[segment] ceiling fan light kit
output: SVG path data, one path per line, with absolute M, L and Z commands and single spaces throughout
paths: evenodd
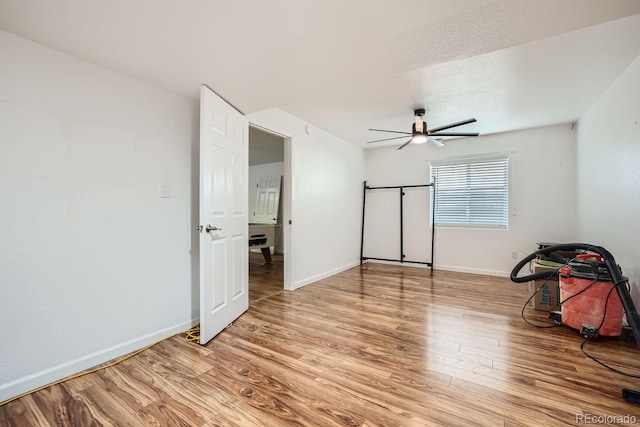
M 419 144 L 426 143 L 428 140 L 428 136 L 427 138 L 426 134 L 419 132 L 415 132 L 417 133 L 413 133 L 411 141 L 413 143 Z
M 411 143 L 418 144 L 422 144 L 428 142 L 439 148 L 445 146 L 441 138 L 433 138 L 437 136 L 478 136 L 478 133 L 444 132 L 441 131 L 455 127 L 465 125 L 471 123 L 476 122 L 475 118 L 469 119 L 443 126 L 431 129 L 427 129 L 427 125 L 423 118 L 426 109 L 416 109 L 414 112 L 414 122 L 412 126 L 411 132 L 394 131 L 390 130 L 374 129 L 368 129 L 372 131 L 402 134 L 403 136 L 382 139 L 380 140 L 369 141 L 366 143 L 372 143 L 393 140 L 402 138 L 406 138 L 406 136 L 411 135 L 410 139 L 398 148 L 398 151 Z
M 414 111 L 415 122 L 412 127 L 412 134 L 411 143 L 421 144 L 427 142 L 427 138 L 426 123 L 422 119 L 423 114 L 424 116 L 425 110 L 423 109 L 418 109 Z

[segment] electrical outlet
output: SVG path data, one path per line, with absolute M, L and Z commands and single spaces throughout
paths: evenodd
M 170 198 L 171 196 L 171 184 L 166 183 L 162 183 L 160 186 L 160 198 Z
M 516 259 L 518 258 L 518 252 L 516 251 L 512 251 L 511 256 L 511 258 L 515 260 Z

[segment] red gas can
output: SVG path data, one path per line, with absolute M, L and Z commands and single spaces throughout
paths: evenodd
M 598 334 L 605 336 L 621 336 L 624 310 L 608 270 L 601 257 L 594 254 L 581 254 L 560 270 L 560 296 L 562 323 L 579 330 L 584 324 L 598 329 Z

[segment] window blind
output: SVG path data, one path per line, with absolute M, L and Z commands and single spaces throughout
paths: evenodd
M 490 156 L 492 157 L 475 157 L 453 160 L 434 161 L 430 162 L 430 171 L 431 179 L 435 178 L 435 204 L 436 208 L 435 219 L 435 225 L 504 228 L 508 227 L 508 186 L 509 178 L 508 155 Z

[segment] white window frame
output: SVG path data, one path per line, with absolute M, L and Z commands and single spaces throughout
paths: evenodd
M 511 181 L 510 157 L 508 153 L 496 153 L 492 154 L 469 156 L 429 161 L 429 173 L 432 183 L 435 179 L 436 203 L 435 227 L 441 227 L 496 229 L 508 229 L 509 223 L 509 189 Z M 433 206 L 430 206 L 429 222 L 432 227 Z M 456 201 L 455 191 L 460 192 L 460 198 Z M 449 211 L 444 207 L 445 203 L 450 207 Z M 449 189 L 448 201 L 445 195 Z M 491 206 L 498 206 L 498 209 L 492 209 Z M 443 206 L 439 207 L 439 201 Z

